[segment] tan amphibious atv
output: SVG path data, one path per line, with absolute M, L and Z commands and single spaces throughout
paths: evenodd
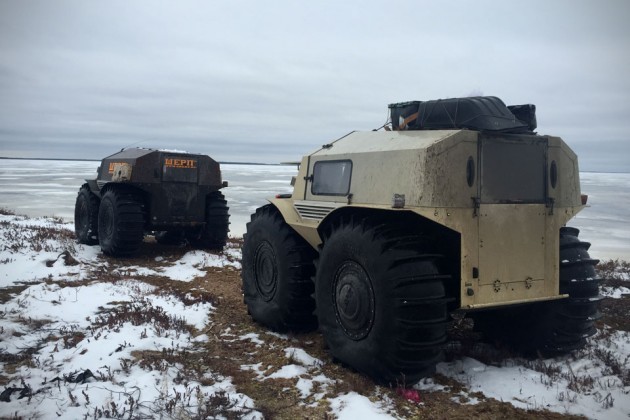
M 433 372 L 447 340 L 447 327 L 452 311 L 466 312 L 474 319 L 476 328 L 494 339 L 503 340 L 522 352 L 561 353 L 582 347 L 586 338 L 594 333 L 593 321 L 598 317 L 599 283 L 594 270 L 597 261 L 588 257 L 589 244 L 578 239 L 578 230 L 563 226 L 586 205 L 586 196 L 581 195 L 577 157 L 561 138 L 533 133 L 536 123 L 534 105 L 507 106 L 495 96 L 390 104 L 391 123 L 379 131 L 353 132 L 303 157 L 292 195 L 276 197 L 253 214 L 244 240 L 242 273 L 244 300 L 253 319 L 277 331 L 320 329 L 334 358 L 385 383 L 402 380 L 409 384 Z

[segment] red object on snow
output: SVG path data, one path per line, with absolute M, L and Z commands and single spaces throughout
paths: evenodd
M 421 402 L 420 396 L 418 391 L 414 389 L 407 389 L 402 387 L 398 387 L 397 389 L 397 393 L 407 400 L 417 403 Z

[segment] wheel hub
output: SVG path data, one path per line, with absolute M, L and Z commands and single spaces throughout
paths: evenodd
M 335 312 L 337 320 L 348 337 L 354 340 L 360 340 L 366 337 L 370 331 L 373 325 L 375 316 L 374 311 L 374 295 L 371 280 L 362 266 L 353 261 L 345 261 L 336 272 L 333 287 Z
M 265 241 L 259 245 L 255 252 L 254 260 L 255 278 L 255 282 L 258 292 L 264 301 L 268 302 L 274 297 L 277 289 L 278 274 L 277 267 L 276 256 L 273 248 L 269 242 Z

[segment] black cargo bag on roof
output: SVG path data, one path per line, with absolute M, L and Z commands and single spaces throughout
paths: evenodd
M 507 107 L 515 116 L 519 120 L 527 124 L 530 131 L 534 131 L 537 127 L 536 112 L 536 106 L 532 104 L 526 104 L 522 105 L 511 105 Z
M 522 133 L 532 131 L 529 124 L 518 119 L 499 98 L 492 96 L 457 98 L 424 101 L 417 101 L 389 104 L 393 130 L 406 130 L 455 129 L 467 128 L 471 130 Z

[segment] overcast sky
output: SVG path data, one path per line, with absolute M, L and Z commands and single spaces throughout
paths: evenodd
M 131 1 L 0 1 L 0 156 L 27 157 L 101 158 L 129 145 L 177 149 L 209 154 L 221 161 L 289 162 L 352 130 L 370 130 L 385 123 L 388 103 L 485 94 L 501 97 L 507 104 L 535 103 L 540 134 L 561 135 L 578 154 L 582 171 L 630 171 L 630 1 L 386 1 Z

